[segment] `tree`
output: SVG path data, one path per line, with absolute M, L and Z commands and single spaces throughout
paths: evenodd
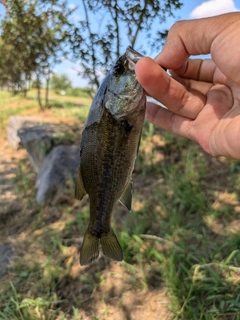
M 82 41 L 77 49 L 76 56 L 80 58 L 82 70 L 81 74 L 89 80 L 91 85 L 98 87 L 100 83 L 99 76 L 102 73 L 106 73 L 107 71 L 119 55 L 122 49 L 129 45 L 137 49 L 142 49 L 140 45 L 136 48 L 138 38 L 142 35 L 142 42 L 148 43 L 150 47 L 158 50 L 162 42 L 161 41 L 167 36 L 167 30 L 153 29 L 154 23 L 158 22 L 160 27 L 165 20 L 167 16 L 173 16 L 173 11 L 180 8 L 183 4 L 178 0 L 100 0 L 82 0 L 82 9 L 85 15 L 85 19 L 79 22 L 82 32 Z M 96 20 L 95 25 L 91 21 Z
M 71 80 L 64 74 L 58 74 L 54 73 L 51 77 L 50 82 L 51 88 L 57 91 L 64 90 L 65 90 L 70 87 L 71 87 Z
M 182 5 L 179 0 L 84 0 L 80 1 L 81 16 L 85 14 L 85 18 L 76 25 L 71 17 L 73 10 L 68 5 L 67 0 L 0 0 L 0 3 L 4 4 L 7 12 L 1 24 L 1 38 L 4 45 L 0 45 L 0 71 L 4 72 L 0 77 L 0 81 L 9 81 L 20 86 L 29 81 L 34 73 L 38 87 L 38 98 L 40 106 L 44 107 L 41 102 L 40 89 L 42 82 L 46 81 L 46 107 L 48 100 L 48 90 L 51 73 L 55 64 L 59 62 L 61 56 L 68 56 L 74 53 L 74 58 L 80 60 L 82 70 L 81 74 L 88 79 L 91 86 L 96 89 L 100 83 L 100 77 L 107 72 L 121 52 L 129 45 L 144 53 L 139 41 L 140 37 L 142 42 L 148 43 L 149 47 L 158 50 L 162 40 L 167 34 L 166 30 L 157 29 L 152 27 L 156 22 L 160 26 L 167 16 L 173 16 L 174 10 L 179 9 Z
M 5 16 L 1 24 L 1 38 L 3 42 L 2 50 L 10 52 L 5 58 L 0 57 L 0 65 L 5 65 L 5 73 L 8 67 L 12 65 L 12 59 L 18 63 L 14 69 L 18 75 L 18 79 L 11 77 L 10 81 L 15 84 L 18 81 L 25 82 L 31 79 L 32 75 L 35 74 L 36 80 L 38 87 L 38 98 L 39 104 L 42 109 L 48 105 L 48 90 L 51 71 L 56 63 L 60 62 L 60 56 L 69 54 L 65 50 L 67 42 L 70 46 L 74 45 L 75 41 L 80 41 L 78 29 L 76 29 L 71 21 L 71 16 L 74 9 L 70 9 L 66 0 L 59 1 L 55 0 L 17 0 L 5 1 L 0 2 L 5 5 L 7 14 Z M 42 105 L 41 98 L 41 82 L 45 79 L 46 83 L 46 89 L 45 106 Z
M 0 43 L 0 85 L 2 86 L 6 86 L 6 84 L 9 88 L 10 83 L 14 83 L 16 85 L 14 86 L 20 85 L 21 81 L 21 77 L 20 66 L 18 60 L 15 60 L 14 57 L 15 56 L 11 46 L 5 45 L 1 38 Z

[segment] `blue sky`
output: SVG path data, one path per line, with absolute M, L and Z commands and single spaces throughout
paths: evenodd
M 240 0 L 195 0 L 191 1 L 185 0 L 180 1 L 184 4 L 179 11 L 178 9 L 175 13 L 177 19 L 192 19 L 206 17 L 228 12 L 240 11 Z M 77 74 L 76 69 L 79 70 L 80 68 L 77 63 L 72 63 L 66 59 L 65 61 L 55 67 L 55 71 L 58 73 L 63 73 L 67 75 L 71 80 L 73 86 L 81 86 L 79 87 L 87 86 L 87 80 L 83 79 Z M 162 29 L 169 29 L 176 20 L 172 18 L 168 18 L 166 22 L 162 27 Z M 74 14 L 73 18 L 77 21 L 81 19 L 81 9 L 77 9 Z M 78 6 L 82 2 L 75 0 L 69 0 L 69 5 L 73 7 Z M 3 15 L 4 13 L 4 7 L 0 4 L 0 14 Z M 155 53 L 150 56 L 154 57 L 157 53 Z M 142 38 L 143 46 L 145 41 Z
M 225 13 L 227 12 L 240 11 L 240 0 L 196 0 L 192 1 L 182 0 L 183 5 L 180 10 L 176 10 L 176 17 L 180 19 L 192 19 L 205 17 Z M 64 61 L 61 65 L 59 65 L 55 68 L 56 72 L 60 73 L 64 73 L 68 75 L 68 76 L 72 81 L 73 86 L 86 86 L 87 84 L 86 80 L 82 79 L 75 71 L 76 65 L 68 61 Z M 169 18 L 163 26 L 163 28 L 169 29 L 176 20 L 177 19 Z M 72 5 L 78 5 L 79 2 L 74 0 L 70 0 Z M 77 10 L 75 13 L 77 19 L 78 13 L 80 17 L 80 15 Z M 156 55 L 155 52 L 152 56 Z

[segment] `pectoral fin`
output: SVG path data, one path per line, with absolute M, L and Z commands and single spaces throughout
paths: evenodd
M 127 186 L 123 194 L 119 200 L 129 211 L 131 211 L 132 197 L 132 182 L 130 181 Z
M 84 196 L 86 193 L 82 179 L 81 168 L 79 167 L 76 180 L 75 187 L 75 195 L 76 199 L 81 200 Z

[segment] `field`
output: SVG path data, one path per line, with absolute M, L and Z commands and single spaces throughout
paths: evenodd
M 64 97 L 53 95 L 52 108 L 40 113 L 32 94 L 28 100 L 18 96 L 12 97 L 8 92 L 0 92 L 0 119 L 1 147 L 0 162 L 4 160 L 4 156 L 9 153 L 17 159 L 13 177 L 9 178 L 16 196 L 12 201 L 18 204 L 18 210 L 8 210 L 8 215 L 0 215 L 0 244 L 11 243 L 15 251 L 6 276 L 0 280 L 0 319 L 13 320 L 71 320 L 133 320 L 137 319 L 166 320 L 179 319 L 188 320 L 240 320 L 240 162 L 221 158 L 214 158 L 203 152 L 199 146 L 183 138 L 175 136 L 148 123 L 145 123 L 139 152 L 133 176 L 134 189 L 132 210 L 129 214 L 119 203 L 114 210 L 112 223 L 124 251 L 124 261 L 120 263 L 108 260 L 102 256 L 95 262 L 85 267 L 79 266 L 79 248 L 89 219 L 89 206 L 87 196 L 81 202 L 74 199 L 74 182 L 66 189 L 64 201 L 58 202 L 51 206 L 38 206 L 35 200 L 35 174 L 24 152 L 12 150 L 6 143 L 6 129 L 8 117 L 15 114 L 37 115 L 56 122 L 76 123 L 82 127 L 91 102 L 88 98 Z

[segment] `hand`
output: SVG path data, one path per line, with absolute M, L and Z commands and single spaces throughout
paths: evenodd
M 168 109 L 163 108 L 152 103 L 147 103 L 146 119 L 154 124 L 167 130 L 198 142 L 205 151 L 215 156 L 224 156 L 240 160 L 240 37 L 240 13 L 231 13 L 209 18 L 177 22 L 171 28 L 165 45 L 161 53 L 156 57 L 155 61 L 147 57 L 141 58 L 135 67 L 137 78 L 144 88 L 146 93 L 165 105 Z M 212 59 L 189 59 L 190 55 L 206 54 L 211 53 Z M 164 67 L 170 70 L 172 77 L 167 74 L 160 66 Z

